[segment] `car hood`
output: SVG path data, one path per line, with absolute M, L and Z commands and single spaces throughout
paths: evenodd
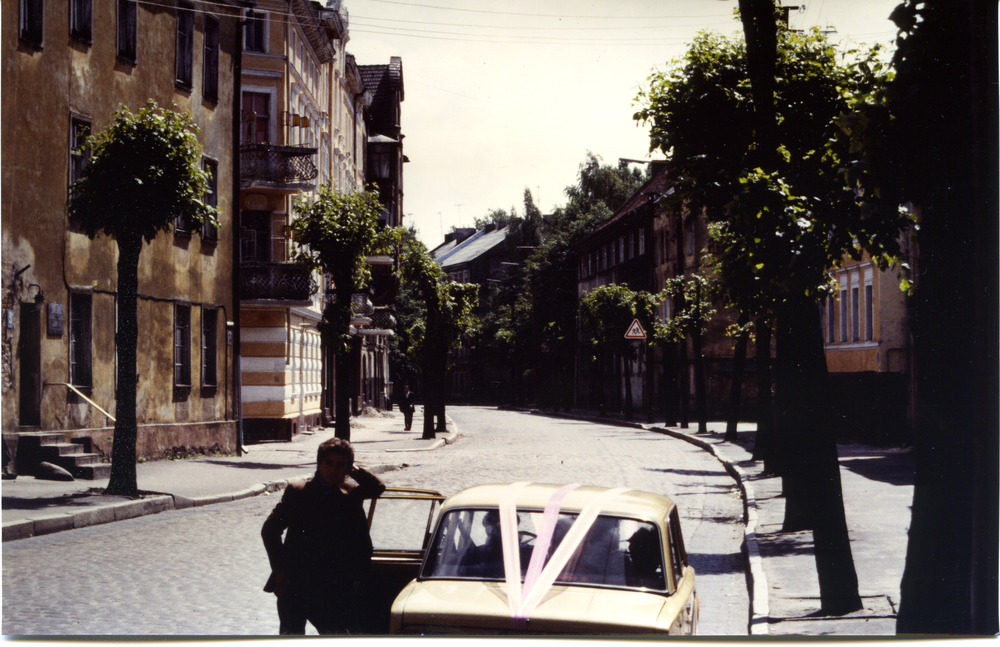
M 404 633 L 514 633 L 603 634 L 642 634 L 667 632 L 676 613 L 674 599 L 665 595 L 645 592 L 577 586 L 553 586 L 530 614 L 523 626 L 518 627 L 510 615 L 505 582 L 429 580 L 411 583 L 400 595 L 393 606 L 394 627 Z

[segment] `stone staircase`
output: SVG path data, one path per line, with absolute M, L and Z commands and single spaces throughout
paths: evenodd
M 71 438 L 69 433 L 55 431 L 29 431 L 18 433 L 18 447 L 15 460 L 15 469 L 18 474 L 36 474 L 39 463 L 46 462 L 60 466 L 72 474 L 74 478 L 89 480 L 108 478 L 110 474 L 111 464 L 103 462 L 100 454 L 92 453 L 91 438 Z

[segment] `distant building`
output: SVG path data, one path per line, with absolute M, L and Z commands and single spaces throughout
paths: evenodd
M 480 285 L 480 311 L 486 307 L 482 300 L 488 290 L 490 281 L 498 281 L 503 275 L 503 263 L 509 261 L 508 249 L 505 244 L 509 227 L 501 227 L 491 224 L 482 229 L 462 228 L 446 235 L 444 243 L 430 252 L 432 256 L 452 282 L 473 283 Z M 489 383 L 501 379 L 498 367 L 488 366 L 476 352 L 469 340 L 463 340 L 459 347 L 453 350 L 451 356 L 452 366 L 450 388 L 450 396 L 457 400 L 481 400 L 495 395 Z
M 576 244 L 575 251 L 579 260 L 578 292 L 581 299 L 588 292 L 605 284 L 623 284 L 634 290 L 657 294 L 665 287 L 667 279 L 704 272 L 703 258 L 709 243 L 705 216 L 670 212 L 663 207 L 660 199 L 672 189 L 668 172 L 661 168 L 609 218 Z M 694 419 L 693 403 L 695 391 L 693 342 L 689 337 L 684 344 L 653 351 L 653 371 L 647 371 L 647 356 L 643 352 L 623 370 L 621 358 L 612 358 L 600 367 L 593 366 L 582 358 L 578 358 L 577 403 L 582 406 L 595 406 L 602 401 L 610 408 L 624 408 L 625 380 L 630 380 L 635 416 L 649 405 L 662 414 L 687 398 Z M 734 318 L 717 307 L 717 313 L 707 325 L 707 332 L 702 335 L 702 354 L 705 364 L 706 392 L 710 417 L 718 419 L 725 415 L 733 369 L 732 340 L 725 335 L 725 328 Z M 751 357 L 741 406 L 746 420 L 754 415 L 755 384 Z M 668 300 L 661 303 L 658 316 L 665 321 L 673 317 L 673 304 Z
M 5 444 L 16 455 L 20 441 L 44 442 L 36 432 L 62 432 L 62 438 L 102 458 L 110 455 L 115 407 L 116 244 L 104 235 L 91 240 L 65 215 L 69 185 L 82 173 L 87 153 L 79 148 L 87 135 L 106 129 L 121 104 L 136 111 L 152 98 L 162 107 L 191 112 L 200 132 L 204 167 L 211 177 L 208 200 L 217 207 L 221 229 L 194 230 L 180 214 L 172 232 L 162 234 L 143 248 L 139 269 L 137 374 L 138 456 L 158 459 L 171 449 L 217 448 L 229 452 L 236 448 L 237 394 L 229 326 L 236 312 L 233 278 L 234 240 L 234 64 L 239 54 L 240 5 L 226 0 L 206 3 L 117 0 L 25 0 L 2 4 L 3 117 L 2 169 L 3 427 Z
M 388 64 L 357 66 L 360 79 L 372 99 L 364 115 L 367 132 L 367 149 L 365 157 L 365 182 L 377 191 L 383 208 L 379 227 L 403 227 L 403 164 L 409 161 L 403 152 L 403 135 L 401 127 L 402 103 L 405 98 L 402 64 L 400 57 L 391 57 Z M 372 275 L 372 282 L 363 293 L 355 295 L 356 311 L 359 315 L 353 351 L 358 369 L 358 379 L 352 391 L 352 403 L 356 410 L 367 405 L 382 409 L 390 408 L 394 392 L 389 367 L 389 339 L 395 327 L 394 300 L 399 288 L 399 261 L 397 255 L 369 256 L 368 262 Z

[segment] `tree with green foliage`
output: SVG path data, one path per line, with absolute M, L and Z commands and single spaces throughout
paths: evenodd
M 424 407 L 423 439 L 434 439 L 436 431 L 445 431 L 446 389 L 449 351 L 460 340 L 475 333 L 478 326 L 475 310 L 478 304 L 478 285 L 471 283 L 459 283 L 448 280 L 441 267 L 432 257 L 424 245 L 414 238 L 405 238 L 401 247 L 401 271 L 403 280 L 416 296 L 423 309 L 423 317 L 414 322 L 408 332 L 412 345 L 410 349 L 422 367 Z
M 602 368 L 610 363 L 621 362 L 624 391 L 623 412 L 627 420 L 633 417 L 633 400 L 629 366 L 637 359 L 642 343 L 625 338 L 625 334 L 634 320 L 639 319 L 641 324 L 645 321 L 646 330 L 652 330 L 655 313 L 655 300 L 648 293 L 634 291 L 625 285 L 615 284 L 605 284 L 586 293 L 580 301 L 581 324 L 589 334 L 593 352 L 588 354 L 591 361 L 596 364 L 598 375 L 603 375 Z M 599 400 L 603 412 L 605 407 L 604 396 L 606 385 L 600 383 L 594 385 L 598 388 Z
M 670 298 L 675 305 L 671 318 L 665 321 L 656 321 L 653 327 L 654 340 L 661 344 L 678 343 L 685 344 L 689 335 L 692 341 L 695 388 L 695 404 L 698 421 L 698 433 L 707 433 L 708 412 L 707 399 L 707 389 L 705 381 L 705 364 L 702 347 L 703 335 L 707 332 L 706 328 L 716 311 L 712 301 L 717 286 L 713 280 L 699 273 L 667 279 L 663 289 L 656 298 L 659 302 Z M 682 370 L 686 371 L 687 367 L 683 365 Z
M 334 299 L 325 305 L 322 320 L 318 326 L 324 346 L 336 352 L 335 437 L 350 440 L 350 364 L 352 296 L 372 279 L 366 257 L 391 252 L 401 239 L 401 229 L 380 228 L 378 222 L 382 207 L 375 191 L 348 193 L 337 191 L 329 184 L 320 187 L 314 200 L 301 196 L 295 201 L 293 222 L 291 226 L 296 247 L 295 261 L 314 271 L 318 270 L 329 276 L 334 286 Z
M 578 309 L 577 274 L 577 258 L 574 252 L 574 245 L 607 218 L 637 190 L 646 179 L 642 173 L 623 162 L 613 165 L 602 164 L 599 157 L 589 153 L 580 167 L 577 183 L 566 188 L 567 204 L 555 210 L 546 224 L 537 226 L 537 242 L 517 242 L 522 246 L 534 246 L 521 263 L 520 276 L 523 320 L 531 329 L 520 332 L 531 342 L 524 345 L 527 363 L 534 364 L 536 372 L 544 371 L 545 385 L 558 384 L 566 388 L 550 394 L 548 389 L 539 389 L 536 395 L 541 404 L 568 407 L 571 401 L 576 347 L 576 313 Z M 526 191 L 526 213 L 531 213 L 528 204 L 529 195 Z
M 882 268 L 891 264 L 899 251 L 899 235 L 909 222 L 897 212 L 873 216 L 862 186 L 848 183 L 844 171 L 857 155 L 841 135 L 841 120 L 855 111 L 856 105 L 883 87 L 888 74 L 878 46 L 839 53 L 816 29 L 802 35 L 778 28 L 773 57 L 762 26 L 776 20 L 773 2 L 740 2 L 751 51 L 749 57 L 745 43 L 706 32 L 698 36 L 683 59 L 650 78 L 650 88 L 638 96 L 642 107 L 635 117 L 651 127 L 651 147 L 667 154 L 676 182 L 668 202 L 721 223 L 712 232 L 720 261 L 714 270 L 730 301 L 765 323 L 777 322 L 777 410 L 782 414 L 775 427 L 775 442 L 787 500 L 784 530 L 813 529 L 823 613 L 841 614 L 861 607 L 843 508 L 822 338 L 818 304 L 826 294 L 829 267 L 836 266 L 846 254 L 858 259 L 865 249 Z
M 81 176 L 72 186 L 68 210 L 69 217 L 80 224 L 91 240 L 100 233 L 112 237 L 118 246 L 117 279 L 118 286 L 115 342 L 117 362 L 115 417 L 111 473 L 105 495 L 137 496 L 136 459 L 137 425 L 136 419 L 138 322 L 137 318 L 138 266 L 143 244 L 170 230 L 179 214 L 186 214 L 194 223 L 218 226 L 215 210 L 203 202 L 209 179 L 202 167 L 198 130 L 190 114 L 160 108 L 150 101 L 135 114 L 123 105 L 107 129 L 88 138 L 85 146 L 92 151 Z

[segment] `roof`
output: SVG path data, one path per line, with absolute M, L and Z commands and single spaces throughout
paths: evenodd
M 673 502 L 665 496 L 636 490 L 628 490 L 614 496 L 602 506 L 602 513 L 620 515 L 656 521 L 663 521 L 674 506 Z M 509 492 L 512 484 L 489 484 L 476 486 L 463 490 L 449 497 L 443 504 L 442 512 L 453 507 L 498 507 L 501 496 Z M 564 485 L 531 483 L 517 490 L 514 499 L 516 507 L 522 509 L 543 509 L 553 496 Z M 589 486 L 581 486 L 571 491 L 562 499 L 561 511 L 580 511 L 598 497 L 613 488 Z
M 373 93 L 373 98 L 370 110 L 375 123 L 380 125 L 386 124 L 390 127 L 396 126 L 394 103 L 396 99 L 395 93 L 399 92 L 399 101 L 404 100 L 404 90 L 401 57 L 391 57 L 389 64 L 362 65 L 358 66 L 364 82 L 365 88 Z
M 664 168 L 657 173 L 632 194 L 611 216 L 599 225 L 577 244 L 581 247 L 587 247 L 590 240 L 601 238 L 603 234 L 631 216 L 636 210 L 646 204 L 651 200 L 655 200 L 668 191 L 671 180 L 668 169 Z
M 496 229 L 483 229 L 449 249 L 444 249 L 440 246 L 434 250 L 434 259 L 445 269 L 470 262 L 484 255 L 503 243 L 507 235 L 507 226 Z

